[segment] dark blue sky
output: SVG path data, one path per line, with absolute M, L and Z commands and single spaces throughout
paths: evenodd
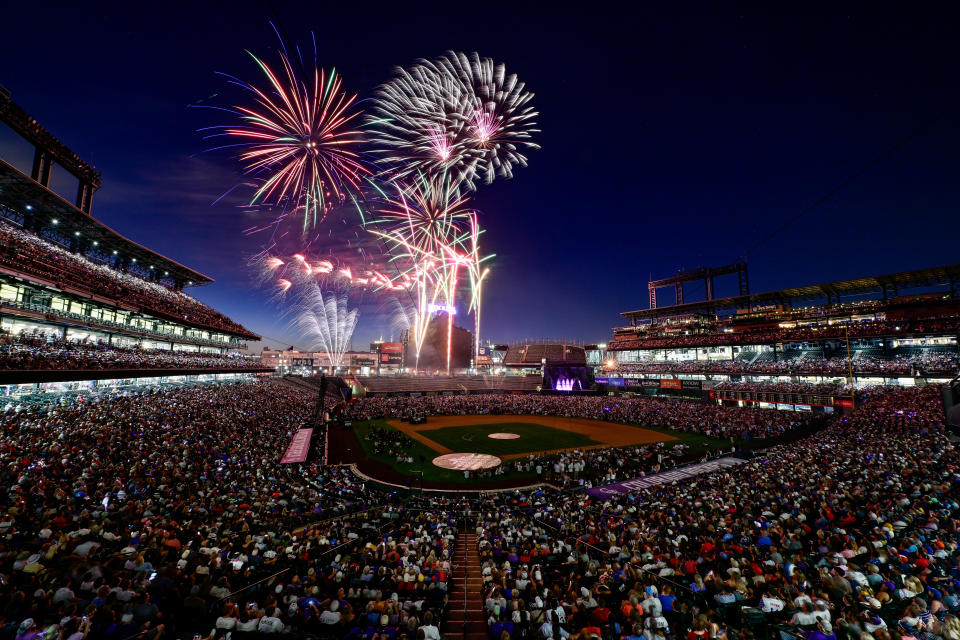
M 956 14 L 854 7 L 839 11 L 832 4 L 795 15 L 739 5 L 580 3 L 575 10 L 542 3 L 443 3 L 438 5 L 280 2 L 268 3 L 13 3 L 0 23 L 0 81 L 23 107 L 104 174 L 104 186 L 95 196 L 93 214 L 122 233 L 218 280 L 191 293 L 261 334 L 300 344 L 260 293 L 254 291 L 242 257 L 258 248 L 239 232 L 249 222 L 229 203 L 210 204 L 238 179 L 229 156 L 195 155 L 207 147 L 195 130 L 212 123 L 209 113 L 186 107 L 226 88 L 217 70 L 256 80 L 244 48 L 270 58 L 278 43 L 267 21 L 278 19 L 290 40 L 305 43 L 315 30 L 321 63 L 342 72 L 346 87 L 366 98 L 393 68 L 455 48 L 503 60 L 536 94 L 543 149 L 529 153 L 530 166 L 480 191 L 473 202 L 484 214 L 487 250 L 496 254 L 484 304 L 484 338 L 505 341 L 538 336 L 607 340 L 622 311 L 646 307 L 646 281 L 686 267 L 725 264 L 907 135 L 960 100 Z M 747 256 L 754 291 L 959 262 L 960 109 L 953 110 L 791 227 Z M 356 347 L 389 330 L 380 316 L 368 311 L 359 323 Z M 0 153 L 22 166 L 31 156 L 2 131 Z

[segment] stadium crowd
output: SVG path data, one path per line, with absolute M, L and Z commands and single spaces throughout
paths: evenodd
M 0 219 L 0 265 L 41 278 L 58 286 L 86 290 L 95 295 L 121 302 L 127 307 L 134 306 L 145 312 L 159 314 L 178 321 L 252 337 L 251 332 L 222 314 L 184 293 L 97 263 L 79 254 L 71 252 L 26 230 L 16 227 L 7 221 Z
M 732 332 L 722 331 L 698 333 L 676 333 L 624 335 L 617 336 L 608 345 L 608 350 L 667 348 L 700 346 L 704 347 L 751 344 L 769 344 L 789 342 L 801 342 L 846 339 L 848 329 L 850 339 L 888 337 L 906 337 L 916 335 L 955 334 L 960 328 L 960 316 L 926 319 L 893 321 L 879 320 L 845 323 L 826 326 L 818 325 L 789 328 L 738 329 Z
M 177 351 L 162 349 L 143 349 L 135 347 L 122 347 L 89 340 L 72 340 L 46 335 L 42 332 L 24 332 L 17 334 L 0 334 L 0 370 L 83 370 L 168 368 L 173 369 L 241 369 L 264 368 L 260 361 L 229 354 Z
M 439 616 L 450 535 L 443 534 L 445 515 L 366 509 L 372 494 L 344 471 L 311 463 L 301 467 L 276 465 L 293 432 L 312 414 L 315 396 L 274 381 L 212 386 L 208 385 L 79 401 L 70 406 L 8 411 L 0 422 L 0 627 L 22 639 L 57 624 L 66 632 L 82 626 L 93 638 L 178 637 L 185 632 L 221 637 L 228 630 L 272 632 L 287 628 L 306 631 L 322 623 L 324 610 L 340 614 L 339 628 L 399 629 L 400 608 L 409 621 L 412 601 L 422 619 L 432 609 Z M 331 607 L 332 599 L 346 590 L 352 609 Z M 399 590 L 404 600 L 389 600 Z M 419 582 L 421 574 L 436 580 Z
M 343 470 L 311 462 L 281 467 L 277 463 L 292 434 L 312 414 L 314 395 L 277 380 L 81 399 L 69 405 L 6 412 L 0 421 L 0 633 L 22 640 L 98 638 L 240 638 L 283 631 L 290 637 L 389 639 L 439 638 L 452 576 L 456 518 L 475 518 L 485 614 L 492 639 L 603 638 L 646 640 L 753 638 L 752 628 L 771 624 L 808 640 L 960 640 L 956 614 L 960 607 L 960 450 L 944 436 L 938 387 L 867 389 L 857 410 L 806 439 L 770 449 L 761 457 L 708 475 L 598 499 L 583 491 L 527 490 L 466 497 L 444 495 L 401 501 Z M 645 421 L 665 404 L 693 424 L 702 419 L 691 403 L 662 400 L 488 395 L 455 397 L 366 399 L 356 404 L 371 414 L 418 411 L 543 413 L 635 416 L 640 403 Z M 634 464 L 645 472 L 665 461 L 657 446 L 557 458 L 575 475 L 587 468 Z M 778 413 L 752 411 L 766 420 Z
M 408 450 L 413 445 L 413 440 L 408 436 L 400 431 L 373 426 L 365 435 L 364 439 L 370 442 L 373 453 L 377 455 L 387 455 L 396 459 L 401 462 L 406 461 L 413 462 Z
M 846 355 L 824 358 L 813 352 L 806 351 L 800 354 L 782 353 L 777 360 L 769 359 L 751 361 L 746 359 L 734 360 L 722 360 L 714 359 L 674 361 L 661 360 L 633 363 L 627 362 L 618 364 L 606 373 L 690 373 L 775 374 L 791 375 L 800 374 L 846 376 L 852 363 L 854 372 L 860 374 L 897 375 L 907 376 L 937 374 L 955 375 L 960 367 L 960 354 L 936 352 L 898 356 L 888 359 L 863 355 L 856 355 L 848 361 Z
M 777 392 L 782 393 L 807 394 L 829 395 L 833 396 L 850 395 L 850 389 L 848 385 L 839 384 L 790 382 L 773 382 L 759 381 L 757 382 L 726 382 L 718 383 L 713 389 L 718 390 L 749 391 Z
M 708 475 L 601 500 L 584 493 L 516 495 L 506 500 L 487 500 L 477 532 L 486 585 L 484 595 L 492 638 L 506 629 L 512 637 L 704 638 L 725 638 L 738 628 L 744 637 L 752 637 L 751 626 L 778 624 L 788 638 L 862 640 L 957 639 L 960 635 L 956 614 L 960 607 L 960 518 L 957 489 L 960 478 L 960 451 L 943 436 L 937 387 L 876 392 L 860 410 L 809 439 L 769 450 L 763 458 Z
M 353 420 L 367 420 L 386 417 L 407 418 L 441 415 L 544 415 L 612 421 L 694 432 L 717 438 L 765 438 L 779 435 L 805 424 L 815 417 L 808 413 L 719 406 L 715 404 L 672 399 L 641 397 L 623 399 L 592 396 L 562 396 L 478 394 L 454 396 L 406 396 L 366 398 L 345 408 L 344 417 Z
M 527 474 L 535 473 L 538 480 L 565 487 L 579 487 L 586 488 L 643 476 L 676 466 L 688 452 L 689 446 L 682 443 L 666 446 L 662 443 L 648 445 L 584 450 L 578 449 L 546 454 L 531 454 L 502 465 L 497 468 L 508 467 L 517 472 Z

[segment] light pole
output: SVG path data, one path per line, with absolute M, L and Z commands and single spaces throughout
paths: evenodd
M 489 268 L 485 268 L 478 279 L 476 283 L 474 305 L 475 303 L 475 359 L 474 364 L 476 369 L 476 360 L 479 356 L 480 340 L 480 324 L 481 312 L 482 290 L 482 283 L 484 279 L 489 272 Z

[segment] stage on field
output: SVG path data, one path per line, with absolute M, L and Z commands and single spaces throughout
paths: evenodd
M 588 449 L 626 446 L 676 440 L 674 436 L 637 426 L 581 419 L 545 416 L 476 415 L 431 417 L 425 424 L 413 425 L 397 420 L 388 421 L 389 425 L 405 433 L 438 454 L 460 453 L 464 452 L 495 455 L 505 460 L 515 459 L 529 454 L 562 451 L 572 449 Z M 491 437 L 499 434 L 509 434 L 516 437 Z

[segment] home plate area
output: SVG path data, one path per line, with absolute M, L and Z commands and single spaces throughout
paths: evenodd
M 462 471 L 474 471 L 492 468 L 501 464 L 501 459 L 495 455 L 472 453 L 452 453 L 439 456 L 433 459 L 432 463 L 436 466 L 446 469 Z

